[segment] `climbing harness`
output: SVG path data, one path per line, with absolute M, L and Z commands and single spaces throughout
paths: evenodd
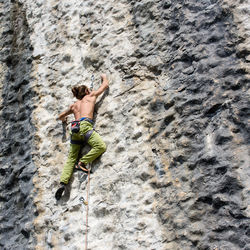
M 71 144 L 80 145 L 85 145 L 88 141 L 90 137 L 94 131 L 94 129 L 91 129 L 93 130 L 89 130 L 86 134 L 85 133 L 84 140 L 73 140 L 72 138 L 72 134 L 71 137 L 70 142 Z
M 71 132 L 74 133 L 78 133 L 80 130 L 80 120 L 75 120 L 71 122 Z
M 75 120 L 71 122 L 71 132 L 74 133 L 78 133 L 80 130 L 80 122 L 83 121 L 87 121 L 93 125 L 94 125 L 94 122 L 90 119 L 86 117 L 82 117 L 81 119 Z
M 86 121 L 92 124 L 93 126 L 94 124 L 94 123 L 91 119 L 83 117 L 83 118 L 79 119 L 81 120 L 76 120 L 71 122 L 71 130 L 72 134 L 77 133 L 80 131 L 80 122 L 82 121 Z M 94 131 L 96 129 L 92 128 L 94 129 L 87 131 L 87 132 L 84 137 L 84 140 L 74 140 L 73 141 L 72 136 L 71 134 L 70 143 L 72 144 L 81 145 L 85 145 L 88 141 L 90 137 Z
M 80 117 L 80 121 L 87 121 L 93 125 L 94 125 L 94 123 L 91 119 L 86 117 L 82 117 L 81 119 Z

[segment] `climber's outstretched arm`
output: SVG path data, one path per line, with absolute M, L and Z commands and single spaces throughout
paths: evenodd
M 68 109 L 60 114 L 59 113 L 58 119 L 59 119 L 63 122 L 67 121 L 66 120 L 66 117 L 71 114 L 73 113 L 72 105 L 73 106 L 72 104 L 69 108 L 70 109 Z
M 103 93 L 109 86 L 109 84 L 106 74 L 102 74 L 101 76 L 102 80 L 102 84 L 101 85 L 97 91 L 92 91 L 90 94 L 90 96 L 96 96 L 96 97 Z

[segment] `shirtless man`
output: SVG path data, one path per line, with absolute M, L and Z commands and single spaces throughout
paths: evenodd
M 87 142 L 91 146 L 91 150 L 87 154 L 80 158 L 78 165 L 75 167 L 77 171 L 78 170 L 89 173 L 87 172 L 90 171 L 86 168 L 87 164 L 92 162 L 106 150 L 106 146 L 99 134 L 95 131 L 93 131 L 93 117 L 94 109 L 97 97 L 103 93 L 109 86 L 107 76 L 104 74 L 101 75 L 102 81 L 100 88 L 96 91 L 90 91 L 90 89 L 84 85 L 73 87 L 72 90 L 73 95 L 79 100 L 70 106 L 69 109 L 61 113 L 58 118 L 64 122 L 66 121 L 66 117 L 71 114 L 74 114 L 75 120 L 80 120 L 80 127 L 79 132 L 71 132 L 71 140 L 70 149 L 67 162 L 65 164 L 60 180 L 61 187 L 57 190 L 55 198 L 58 200 L 60 199 L 65 189 L 65 185 L 68 184 L 70 178 L 73 172 L 75 164 L 78 158 L 81 147 L 80 143 L 85 141 L 84 140 L 86 133 L 91 134 Z

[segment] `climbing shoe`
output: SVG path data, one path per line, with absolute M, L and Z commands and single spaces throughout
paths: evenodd
M 62 195 L 65 190 L 65 185 L 67 184 L 61 183 L 60 182 L 61 185 L 57 191 L 56 192 L 55 196 L 56 200 L 61 200 L 59 199 L 63 196 Z

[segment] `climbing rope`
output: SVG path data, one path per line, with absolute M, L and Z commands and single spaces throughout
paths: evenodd
M 85 250 L 87 250 L 88 240 L 88 217 L 89 199 L 88 201 L 89 197 L 90 181 L 90 167 L 88 170 L 88 177 L 87 188 L 86 201 L 85 205 L 86 203 L 86 224 L 85 239 Z
M 88 178 L 87 187 L 86 202 L 85 201 L 86 209 L 86 223 L 85 240 L 85 250 L 87 250 L 88 240 L 88 216 L 89 202 L 88 198 L 89 198 L 90 180 L 90 174 L 91 164 L 88 170 Z M 91 79 L 91 84 L 90 88 L 91 92 L 93 90 L 94 82 L 94 74 L 92 74 Z

